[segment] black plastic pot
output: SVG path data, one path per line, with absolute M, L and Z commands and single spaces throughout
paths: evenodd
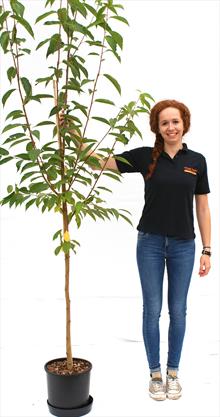
M 92 365 L 89 361 L 83 359 L 75 358 L 73 359 L 82 361 L 89 365 L 89 369 L 83 372 L 72 375 L 60 375 L 50 372 L 47 366 L 55 361 L 62 361 L 66 358 L 60 358 L 58 359 L 54 359 L 46 363 L 44 368 L 46 372 L 47 376 L 48 397 L 48 401 L 47 401 L 50 413 L 59 417 L 80 417 L 90 412 L 92 407 L 93 399 L 89 394 L 90 382 L 90 376 Z

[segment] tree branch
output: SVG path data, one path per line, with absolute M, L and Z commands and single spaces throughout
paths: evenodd
M 34 139 L 32 133 L 26 108 L 23 95 L 22 93 L 20 77 L 19 59 L 18 54 L 19 56 L 18 46 L 16 43 L 16 54 L 14 53 L 13 46 L 11 39 L 9 39 L 10 50 L 16 72 L 16 76 L 18 87 L 20 97 L 23 111 L 25 118 L 27 127 L 32 145 L 36 150 L 36 144 Z M 55 189 L 53 185 L 48 178 L 47 173 L 45 174 L 43 168 L 43 162 L 40 156 L 38 156 L 37 161 L 40 171 L 41 174 L 45 181 L 48 185 L 51 190 L 58 196 L 59 194 Z M 6 28 L 9 33 L 8 23 L 6 18 Z M 17 31 L 16 24 L 14 20 L 14 26 L 16 33 Z M 3 7 L 4 9 L 4 4 L 2 0 Z

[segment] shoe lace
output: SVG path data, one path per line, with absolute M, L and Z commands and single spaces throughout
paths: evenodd
M 169 389 L 175 390 L 179 388 L 179 381 L 177 377 L 175 377 L 169 376 L 168 379 L 168 383 Z
M 152 380 L 152 383 L 155 391 L 161 391 L 163 388 L 163 382 L 159 380 Z

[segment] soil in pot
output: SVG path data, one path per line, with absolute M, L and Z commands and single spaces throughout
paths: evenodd
M 46 365 L 49 372 L 59 375 L 72 375 L 85 372 L 90 370 L 91 368 L 91 364 L 87 361 L 80 359 L 73 359 L 73 366 L 72 370 L 68 370 L 67 367 L 67 360 L 66 359 L 62 360 L 55 360 Z

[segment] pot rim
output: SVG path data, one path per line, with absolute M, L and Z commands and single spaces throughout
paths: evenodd
M 85 362 L 89 365 L 89 369 L 86 370 L 79 373 L 75 373 L 71 375 L 60 375 L 54 372 L 49 371 L 47 367 L 47 365 L 56 361 L 59 361 L 66 360 L 66 357 L 61 357 L 63 358 L 57 358 L 47 361 L 45 365 L 44 364 L 44 368 L 47 374 L 55 375 L 59 377 L 76 377 L 90 372 L 92 368 L 92 363 L 86 359 L 82 358 L 78 358 L 74 357 L 73 360 L 79 360 Z

